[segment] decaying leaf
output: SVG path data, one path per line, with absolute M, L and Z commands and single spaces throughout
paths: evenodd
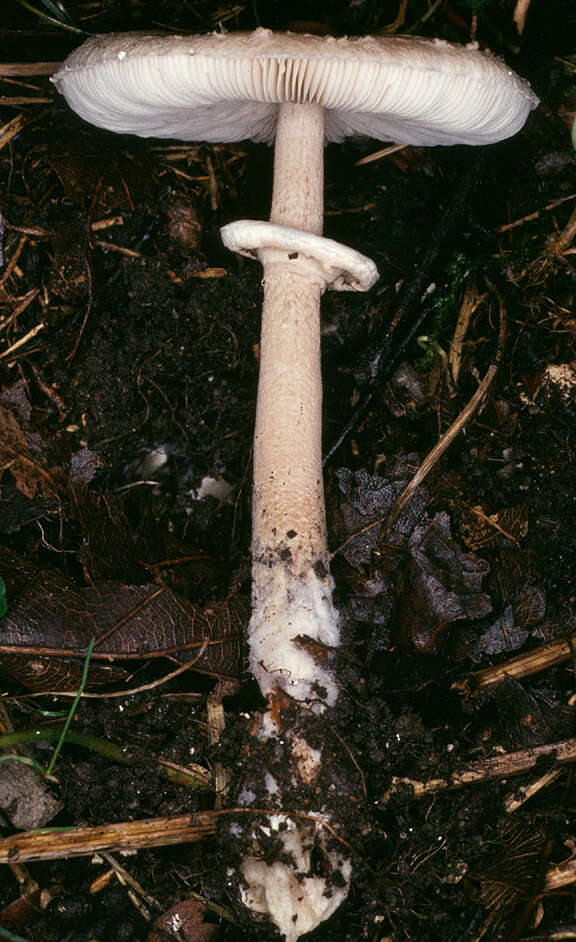
M 30 498 L 25 496 L 17 487 L 13 480 L 2 482 L 0 489 L 0 533 L 5 534 L 16 533 L 29 524 L 42 518 L 53 509 L 53 502 L 42 497 Z
M 489 514 L 481 505 L 473 506 L 465 504 L 461 507 L 460 528 L 464 541 L 470 550 L 477 550 L 483 547 L 498 545 L 504 541 L 508 541 L 517 546 L 526 535 L 528 531 L 528 509 L 525 503 Z
M 181 198 L 170 201 L 167 208 L 168 224 L 168 230 L 170 238 L 177 248 L 186 253 L 192 253 L 199 250 L 202 233 L 202 224 L 199 214 L 198 207 L 193 200 Z
M 509 653 L 520 649 L 531 636 L 541 640 L 542 636 L 541 626 L 546 610 L 546 596 L 544 590 L 537 586 L 519 584 L 514 605 L 507 605 L 495 620 L 479 634 L 475 633 L 460 639 L 465 648 L 465 654 L 477 663 L 497 654 Z
M 482 581 L 490 569 L 488 563 L 472 553 L 465 553 L 453 539 L 450 532 L 450 522 L 447 513 L 438 513 L 430 524 L 417 527 L 410 538 L 410 559 L 397 614 L 397 620 L 400 627 L 402 643 L 410 643 L 422 651 L 432 653 L 437 649 L 445 629 L 456 621 L 480 619 L 490 613 L 492 606 L 490 597 L 482 591 Z
M 206 914 L 206 904 L 193 899 L 184 899 L 155 920 L 146 942 L 208 942 L 217 938 L 220 933 L 219 926 L 203 921 Z
M 345 468 L 337 470 L 336 477 L 340 493 L 340 508 L 348 536 L 357 535 L 347 543 L 343 550 L 343 555 L 350 564 L 356 567 L 369 562 L 372 552 L 378 543 L 386 517 L 411 477 L 409 466 L 411 461 L 417 465 L 419 461 L 413 456 L 405 456 L 403 460 L 399 460 L 386 476 L 371 475 L 364 471 L 353 471 Z M 428 499 L 426 489 L 419 488 L 411 503 L 400 516 L 388 538 L 389 542 L 402 543 L 422 516 Z
M 487 911 L 482 937 L 499 938 L 511 937 L 508 932 L 511 928 L 510 919 L 513 913 L 518 914 L 519 905 L 528 903 L 530 909 L 524 911 L 525 917 L 536 904 L 544 870 L 543 863 L 549 851 L 550 844 L 544 827 L 539 827 L 532 823 L 528 825 L 514 822 L 506 824 L 502 837 L 503 850 L 495 859 L 489 862 L 473 877 L 479 881 L 481 899 Z
M 3 470 L 9 470 L 19 491 L 28 498 L 34 498 L 38 496 L 53 497 L 56 491 L 58 471 L 50 470 L 46 467 L 41 436 L 29 428 L 30 408 L 23 383 L 19 383 L 4 392 L 0 398 L 0 465 Z
M 14 931 L 30 929 L 41 917 L 41 891 L 36 884 L 32 883 L 30 890 L 23 895 L 15 898 L 0 911 L 0 924 L 4 929 Z
M 35 571 L 12 555 L 2 551 L 0 565 L 11 602 L 8 612 L 0 624 L 0 648 L 4 668 L 35 689 L 51 689 L 54 684 L 53 669 L 45 669 L 56 659 L 59 689 L 72 689 L 78 684 L 77 671 L 72 669 L 73 661 L 64 665 L 62 658 L 77 658 L 76 666 L 81 670 L 82 660 L 91 639 L 96 638 L 92 659 L 106 661 L 166 657 L 182 662 L 196 659 L 194 671 L 225 679 L 238 677 L 242 662 L 243 628 L 248 609 L 247 602 L 238 597 L 204 606 L 198 606 L 179 596 L 166 586 L 153 584 L 132 586 L 109 582 L 99 586 L 78 587 L 52 571 Z
M 420 487 L 382 542 L 381 533 L 384 521 L 409 479 L 408 466 L 419 462 L 406 455 L 385 477 L 341 469 L 337 475 L 341 496 L 341 510 L 348 538 L 342 549 L 343 556 L 355 568 L 371 562 L 370 578 L 357 578 L 354 586 L 355 598 L 350 605 L 351 613 L 361 621 L 370 621 L 378 635 L 372 642 L 375 650 L 388 643 L 393 623 L 396 643 L 415 646 L 420 652 L 433 653 L 439 646 L 446 628 L 454 622 L 484 618 L 492 609 L 490 597 L 482 591 L 482 581 L 490 566 L 474 553 L 465 553 L 452 537 L 449 514 L 439 513 L 430 521 L 425 509 L 428 499 L 426 490 Z M 378 552 L 377 558 L 371 558 L 375 548 Z
M 508 606 L 500 616 L 493 622 L 478 636 L 467 639 L 466 648 L 466 654 L 475 662 L 480 662 L 486 658 L 494 655 L 517 650 L 527 641 L 531 633 L 517 624 L 514 618 L 512 607 Z

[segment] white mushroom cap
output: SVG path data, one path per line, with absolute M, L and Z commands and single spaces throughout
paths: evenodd
M 338 142 L 351 134 L 416 145 L 488 144 L 507 138 L 519 130 L 538 101 L 528 84 L 492 54 L 479 51 L 475 46 L 456 46 L 443 41 L 408 37 L 331 38 L 258 29 L 252 33 L 164 36 L 133 33 L 108 35 L 89 40 L 70 55 L 53 80 L 72 108 L 89 122 L 112 131 L 146 136 L 215 142 L 247 139 L 270 142 L 274 139 L 278 104 L 286 101 L 321 105 L 326 111 L 326 140 Z

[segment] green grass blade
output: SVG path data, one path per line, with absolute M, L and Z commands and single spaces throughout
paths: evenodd
M 48 8 L 60 14 L 57 16 L 50 15 L 34 6 L 26 0 L 16 0 L 22 7 L 33 13 L 41 19 L 54 25 L 66 30 L 83 35 L 93 35 L 75 26 L 70 22 L 66 22 L 61 18 L 62 14 L 49 0 L 42 0 Z
M 96 639 L 92 638 L 87 650 L 84 662 L 82 677 L 77 693 L 73 701 L 62 731 L 60 738 L 56 746 L 51 761 L 45 774 L 49 775 L 52 773 L 61 750 L 66 738 L 67 733 L 72 721 L 77 707 L 87 682 L 90 661 L 93 651 Z

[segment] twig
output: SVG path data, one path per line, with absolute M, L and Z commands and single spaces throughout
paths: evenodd
M 491 528 L 503 536 L 517 547 L 519 547 L 519 540 L 514 535 L 499 524 L 497 519 L 498 514 L 487 515 L 481 507 L 471 505 L 465 501 L 462 502 L 467 508 L 479 521 L 483 527 Z M 474 549 L 481 545 L 482 541 L 475 541 Z
M 81 731 L 54 727 L 41 727 L 14 732 L 0 737 L 0 750 L 5 750 L 14 746 L 19 747 L 26 743 L 57 742 L 50 765 L 45 773 L 41 765 L 39 769 L 43 776 L 49 777 L 61 746 L 65 740 L 66 744 L 83 748 L 116 763 L 128 766 L 136 765 L 137 759 L 122 746 Z M 160 757 L 152 756 L 153 763 L 160 768 L 171 781 L 194 789 L 214 790 L 213 777 L 207 769 L 197 764 L 187 767 L 174 763 Z M 5 753 L 0 759 L 21 758 L 15 754 Z
M 472 316 L 485 298 L 485 294 L 478 294 L 473 285 L 467 285 L 461 304 L 459 314 L 450 347 L 449 356 L 449 362 L 451 378 L 456 387 L 458 383 L 462 361 L 462 354 L 464 341 Z
M 52 75 L 60 68 L 61 62 L 49 62 L 19 63 L 0 63 L 0 76 L 21 76 L 44 75 Z
M 362 166 L 376 161 L 406 148 L 409 145 L 399 144 L 393 144 L 363 157 L 355 163 L 355 166 Z
M 44 322 L 40 322 L 26 334 L 5 350 L 0 353 L 0 359 L 8 358 L 17 350 L 43 330 L 46 326 Z
M 43 479 L 51 490 L 58 493 L 58 485 L 51 473 L 40 464 L 21 452 L 15 447 L 6 441 L 2 441 L 2 448 L 3 450 L 14 456 L 12 463 L 16 461 L 22 463 L 31 468 L 36 476 Z M 78 651 L 75 655 L 78 656 Z
M 516 4 L 514 10 L 513 19 L 518 31 L 518 35 L 522 36 L 524 29 L 526 20 L 531 2 L 531 0 L 516 0 Z
M 216 746 L 226 725 L 224 709 L 221 698 L 213 693 L 208 696 L 206 704 L 207 722 L 208 742 L 212 747 Z M 216 761 L 213 766 L 215 797 L 215 808 L 221 808 L 223 799 L 228 791 L 230 776 L 229 772 L 220 761 Z
M 19 240 L 15 250 L 8 263 L 0 279 L 0 287 L 5 284 L 17 266 L 18 261 L 23 250 L 27 240 L 27 236 L 23 235 Z M 0 148 L 3 146 L 1 136 L 0 138 Z
M 550 642 L 519 655 L 501 664 L 489 667 L 473 673 L 467 679 L 454 683 L 453 688 L 466 695 L 473 693 L 478 690 L 499 684 L 510 678 L 518 678 L 530 676 L 554 666 L 572 657 L 576 650 L 576 632 L 567 638 Z
M 131 851 L 145 848 L 197 842 L 215 833 L 217 819 L 225 815 L 249 815 L 254 816 L 283 814 L 288 817 L 307 820 L 326 830 L 340 843 L 357 856 L 359 852 L 331 825 L 321 817 L 306 813 L 280 809 L 235 807 L 229 809 L 208 811 L 176 816 L 117 823 L 84 828 L 50 828 L 16 834 L 0 840 L 0 864 L 26 861 L 56 859 L 84 856 L 102 852 Z
M 391 34 L 397 32 L 397 30 L 403 26 L 405 22 L 408 0 L 400 0 L 396 16 L 393 22 L 383 27 L 384 28 L 380 31 L 385 34 Z
M 24 312 L 40 293 L 40 288 L 30 289 L 29 292 L 17 300 L 18 302 L 10 313 L 5 317 L 0 319 L 0 330 L 5 330 L 9 325 L 13 323 L 20 314 Z
M 547 251 L 552 254 L 567 254 L 570 246 L 576 235 L 576 207 L 572 212 L 567 224 L 560 234 L 554 240 L 549 243 Z
M 559 764 L 566 764 L 576 761 L 576 739 L 572 738 L 554 743 L 537 746 L 480 760 L 452 773 L 446 778 L 440 778 L 421 781 L 400 777 L 393 777 L 390 790 L 382 800 L 386 801 L 392 793 L 404 785 L 411 786 L 417 799 L 426 795 L 449 789 L 464 787 L 523 773 L 533 768 L 540 759 L 547 758 L 553 759 Z
M 186 662 L 173 671 L 155 680 L 134 688 L 128 688 L 124 690 L 110 691 L 103 693 L 98 693 L 82 692 L 81 699 L 96 699 L 123 698 L 154 689 L 165 684 L 186 671 L 193 668 L 196 663 L 201 659 L 208 645 L 206 640 L 200 649 L 199 653 L 191 660 Z M 51 696 L 65 698 L 75 697 L 75 691 L 62 691 L 55 690 L 29 694 L 30 697 L 40 697 Z
M 0 130 L 0 150 L 4 147 L 15 137 L 19 134 L 22 129 L 31 119 L 21 114 L 19 114 L 6 123 Z
M 0 106 L 7 107 L 13 107 L 31 104 L 47 104 L 53 101 L 53 97 L 46 97 L 34 96 L 36 97 L 16 96 L 8 97 L 2 96 L 0 99 Z
M 483 402 L 488 390 L 494 379 L 503 355 L 506 335 L 507 317 L 503 300 L 499 296 L 500 318 L 500 323 L 497 350 L 493 361 L 488 368 L 484 377 L 472 397 L 456 419 L 428 454 L 415 474 L 395 503 L 388 516 L 379 539 L 381 543 L 405 507 L 411 500 L 416 490 L 420 486 L 448 448 L 458 436 L 462 430 Z
M 411 34 L 423 23 L 432 17 L 436 11 L 446 0 L 435 0 L 429 7 L 427 11 L 412 24 L 409 28 L 404 31 L 407 34 Z
M 576 883 L 576 857 L 573 857 L 565 861 L 550 868 L 547 872 L 544 887 L 544 892 L 551 892 Z M 563 938 L 570 938 L 568 935 Z
M 143 258 L 142 253 L 124 246 L 117 245 L 103 240 L 96 240 L 94 244 L 106 251 L 114 251 L 130 258 Z
M 413 477 L 398 498 L 386 517 L 379 518 L 351 535 L 332 552 L 331 558 L 344 549 L 352 540 L 378 526 L 383 526 L 379 539 L 381 543 L 413 496 L 415 492 L 482 403 L 495 376 L 502 358 L 506 334 L 506 310 L 502 300 L 499 296 L 500 314 L 500 324 L 497 350 L 493 361 L 472 397 L 456 419 L 425 458 Z
M 336 439 L 327 450 L 323 462 L 324 466 L 364 418 L 371 404 L 376 388 L 390 373 L 430 312 L 430 308 L 422 305 L 422 299 L 431 280 L 434 269 L 459 218 L 468 209 L 471 195 L 483 175 L 485 158 L 481 153 L 473 161 L 461 180 L 448 207 L 442 214 L 430 236 L 428 244 L 416 269 L 398 296 L 395 315 L 383 334 L 370 343 L 357 362 L 347 369 L 354 376 L 363 378 L 369 388 Z M 412 323 L 406 327 L 408 316 L 418 305 L 418 314 Z
M 545 773 L 526 785 L 519 788 L 513 793 L 507 797 L 504 803 L 504 808 L 508 813 L 512 813 L 519 809 L 524 803 L 538 793 L 542 788 L 546 787 L 557 779 L 561 773 L 561 769 L 556 768 Z
M 509 230 L 523 225 L 529 222 L 537 220 L 545 212 L 551 211 L 563 203 L 576 198 L 576 194 L 573 193 L 553 201 L 545 206 L 540 210 L 534 212 L 524 216 L 509 223 L 497 227 L 496 232 L 505 232 Z
M 147 847 L 157 847 L 198 841 L 215 833 L 216 817 L 214 812 L 207 811 L 192 814 L 117 823 L 85 828 L 57 829 L 47 829 L 20 833 L 0 840 L 0 863 L 53 859 L 89 855 L 99 852 L 132 851 Z
M 119 864 L 111 854 L 106 853 L 102 853 L 102 858 L 110 865 L 111 869 L 109 872 L 114 874 L 121 884 L 127 887 L 129 895 L 138 911 L 146 921 L 150 921 L 151 917 L 149 910 L 155 910 L 158 912 L 162 912 L 161 904 L 154 897 L 147 893 L 141 884 L 124 868 Z

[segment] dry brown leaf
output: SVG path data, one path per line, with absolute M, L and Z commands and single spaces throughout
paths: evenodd
M 72 689 L 77 686 L 84 656 L 92 638 L 96 639 L 92 660 L 105 662 L 163 657 L 182 662 L 196 660 L 194 671 L 223 679 L 232 679 L 238 676 L 242 665 L 244 625 L 248 614 L 248 602 L 236 596 L 224 601 L 201 606 L 177 595 L 168 587 L 155 584 L 132 586 L 109 582 L 98 586 L 76 587 L 54 571 L 36 571 L 3 549 L 0 555 L 0 566 L 7 589 L 9 608 L 0 625 L 0 650 L 4 669 L 35 690 L 53 689 L 57 682 L 58 689 Z
M 220 931 L 218 926 L 204 921 L 206 913 L 206 904 L 193 899 L 185 899 L 178 903 L 154 921 L 152 929 L 147 938 L 147 942 L 201 942 L 209 942 L 216 939 Z
M 0 405 L 0 467 L 4 470 L 9 469 L 19 491 L 27 497 L 32 498 L 40 494 L 44 496 L 53 496 L 57 489 L 54 477 L 42 464 L 38 452 L 38 442 L 33 434 L 25 431 L 12 411 Z

